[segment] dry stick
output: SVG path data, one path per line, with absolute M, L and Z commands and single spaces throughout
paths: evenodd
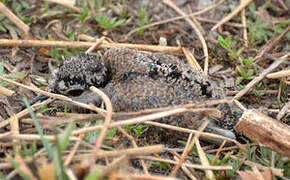
M 95 44 L 89 48 L 86 52 L 86 53 L 90 53 L 95 49 L 99 47 L 103 42 L 103 40 L 106 38 L 104 36 L 102 37 L 101 38 L 96 40 Z
M 218 159 L 219 155 L 227 141 L 225 140 L 224 140 L 220 147 L 219 147 L 214 159 L 213 158 L 212 164 L 215 164 L 216 160 Z
M 77 178 L 74 171 L 72 169 L 66 168 L 65 167 L 65 172 L 70 180 L 77 180 Z
M 224 151 L 235 150 L 239 148 L 237 145 L 233 145 L 235 146 L 226 147 L 221 149 L 220 151 Z M 209 149 L 211 150 L 206 150 L 206 152 L 207 154 L 214 153 L 218 152 L 220 150 L 218 149 Z M 253 143 L 249 144 L 249 147 L 256 146 L 258 146 L 258 143 Z
M 273 73 L 268 74 L 266 77 L 270 79 L 276 79 L 290 76 L 290 69 L 286 70 L 285 70 Z
M 99 114 L 85 114 L 67 113 L 63 114 L 57 113 L 57 116 L 64 116 L 66 117 L 37 116 L 37 117 L 39 121 L 42 125 L 53 125 L 51 124 L 57 125 L 61 125 L 67 123 L 69 123 L 71 119 L 69 118 L 76 118 L 75 122 L 87 122 L 94 121 L 97 119 L 101 119 L 105 116 L 103 116 Z M 165 107 L 167 108 L 159 108 L 143 110 L 138 112 L 130 112 L 126 113 L 126 112 L 113 113 L 112 116 L 116 120 L 123 120 L 127 118 L 136 117 L 138 116 L 151 114 L 155 112 L 161 112 L 166 110 L 167 109 L 176 109 L 179 107 L 174 106 L 168 106 L 171 108 Z M 187 110 L 191 112 L 202 113 L 208 116 L 219 117 L 220 113 L 219 111 L 213 108 L 197 108 L 193 110 Z M 26 118 L 28 119 L 22 119 L 21 122 L 24 123 L 32 124 L 33 122 L 31 118 Z M 180 107 L 184 107 L 188 108 L 190 107 L 185 107 L 189 104 L 181 106 Z
M 277 119 L 280 120 L 282 119 L 290 108 L 290 101 L 288 101 L 283 107 L 279 113 L 277 115 Z
M 200 108 L 198 107 L 210 106 L 227 103 L 230 103 L 230 101 L 226 99 L 220 99 L 216 100 L 209 100 L 201 102 L 195 103 L 186 104 L 170 106 L 166 107 L 150 109 L 147 109 L 136 112 L 125 112 L 113 113 L 113 117 L 124 117 L 133 116 L 146 115 L 151 113 L 165 111 L 180 108 L 196 108 L 195 111 L 195 112 L 199 112 L 212 111 L 211 108 Z M 95 114 L 80 114 L 68 113 L 62 114 L 58 113 L 59 115 L 64 116 L 71 116 L 78 115 L 87 116 L 92 117 L 90 116 L 95 116 L 95 118 L 100 118 L 99 115 Z M 197 109 L 198 108 L 200 109 Z
M 232 170 L 232 167 L 230 166 L 208 166 L 196 164 L 183 163 L 184 166 L 191 168 L 203 170 Z M 141 159 L 155 161 L 164 162 L 172 164 L 178 164 L 178 161 L 176 161 L 165 159 L 158 158 L 154 157 L 146 156 L 137 156 L 132 158 L 136 159 L 134 158 Z
M 132 180 L 179 180 L 179 179 L 162 176 L 152 175 L 135 174 L 129 173 L 123 173 L 117 172 L 119 173 L 114 174 L 110 177 L 108 178 L 111 180 L 123 180 L 127 179 Z
M 65 166 L 68 166 L 76 152 L 84 136 L 84 134 L 80 134 L 79 136 L 79 140 L 74 144 L 73 148 L 68 156 L 65 160 L 65 163 L 64 161 Z
M 11 117 L 8 119 L 0 122 L 0 128 L 2 128 L 6 126 L 11 122 L 14 117 L 14 116 L 18 118 L 18 119 L 28 114 L 29 114 L 29 110 L 27 109 L 24 110 L 16 114 L 12 117 Z M 51 102 L 51 99 L 48 99 L 46 100 L 41 103 L 33 104 L 35 105 L 31 106 L 33 110 L 35 110 L 43 105 L 47 104 L 47 103 Z M 0 77 L 1 79 L 1 75 Z
M 184 162 L 186 160 L 182 157 L 180 157 L 177 164 L 176 164 L 174 168 L 170 174 L 170 176 L 175 176 L 177 172 Z M 191 143 L 193 139 L 192 136 L 194 134 L 190 133 L 186 143 L 186 146 L 185 147 L 182 155 L 184 155 L 184 152 L 187 151 L 187 150 Z M 174 151 L 170 151 L 171 154 L 176 155 L 178 154 Z
M 25 85 L 14 81 L 6 78 L 2 76 L 0 76 L 0 79 L 4 81 L 6 81 L 23 88 L 28 89 L 37 93 L 41 94 L 58 99 L 65 101 L 67 101 L 77 106 L 94 111 L 95 111 L 97 107 L 93 108 L 90 106 L 86 104 L 75 101 L 74 101 L 70 98 L 66 96 L 52 93 L 45 91 L 42 90 L 34 87 L 27 86 Z M 105 111 L 99 108 L 98 107 L 98 111 L 104 112 Z M 1 124 L 0 126 L 1 128 Z
M 2 94 L 6 96 L 10 96 L 9 97 L 13 95 L 15 92 L 12 90 L 10 90 L 2 86 L 0 86 L 0 94 Z
M 123 134 L 130 140 L 133 145 L 134 148 L 138 148 L 137 144 L 133 137 L 130 135 L 124 130 L 120 127 L 118 127 L 118 130 Z M 148 175 L 149 173 L 148 168 L 147 168 L 145 163 L 144 160 L 140 159 L 139 162 L 140 160 L 140 164 L 141 164 L 144 171 L 144 173 Z
M 202 72 L 203 71 L 199 64 L 195 58 L 187 49 L 183 48 L 182 49 L 182 50 L 187 60 L 193 69 L 197 70 Z
M 217 24 L 210 30 L 213 31 L 219 27 L 220 26 L 227 22 L 235 16 L 250 3 L 253 0 L 240 0 L 240 4 L 239 5 L 234 11 L 229 14 L 224 18 Z
M 15 15 L 1 2 L 0 3 L 0 11 L 12 21 L 22 32 L 23 33 L 23 37 L 24 39 L 28 37 L 29 29 L 30 29 L 28 25 L 27 25 L 22 21 Z
M 149 120 L 153 120 L 157 118 L 161 118 L 165 116 L 169 116 L 177 113 L 188 112 L 203 113 L 207 112 L 207 116 L 208 115 L 210 115 L 216 117 L 219 113 L 216 116 L 214 112 L 213 114 L 208 114 L 208 112 L 212 110 L 212 108 L 206 108 L 188 109 L 188 108 L 193 106 L 193 104 L 186 104 L 188 105 L 178 106 L 174 106 L 163 108 L 150 109 L 138 112 L 124 113 L 115 113 L 113 117 L 119 117 L 119 116 L 124 118 L 129 117 L 136 117 L 136 118 L 125 120 L 110 124 L 110 128 L 114 127 L 118 127 L 126 125 L 130 125 L 143 122 Z M 63 122 L 58 123 L 54 123 L 54 121 L 59 121 L 57 117 L 52 117 L 47 120 L 42 119 L 48 117 L 39 117 L 40 124 L 41 123 L 45 125 L 46 124 L 50 125 L 53 123 L 57 125 L 60 124 L 67 123 L 70 121 L 68 120 L 60 120 L 65 122 L 61 123 Z M 82 132 L 83 133 L 84 133 L 101 129 L 104 126 L 96 125 L 98 126 L 89 127 L 76 130 L 72 133 L 78 134 Z M 82 119 L 78 120 L 77 118 L 76 122 L 83 122 L 92 121 L 96 119 L 102 118 L 102 116 L 95 114 L 78 114 L 78 115 L 83 116 L 88 116 L 83 118 L 88 118 L 90 119 L 86 121 Z M 32 119 L 22 119 L 22 122 L 28 123 L 32 123 Z M 70 114 L 72 115 L 67 114 L 68 118 L 70 118 L 77 115 Z M 141 115 L 153 115 L 151 116 L 146 116 L 148 117 L 140 116 Z M 162 113 L 160 114 L 150 114 L 155 112 L 158 113 Z M 194 105 L 196 106 L 197 105 L 201 105 L 201 103 L 198 103 Z M 157 115 L 159 117 L 154 117 Z M 149 118 L 151 119 L 146 119 Z
M 256 91 L 260 93 L 271 94 L 277 94 L 278 92 L 278 90 L 258 90 Z M 235 95 L 240 91 L 235 90 L 233 91 L 229 91 L 225 94 L 228 96 L 232 96 Z M 249 92 L 249 94 L 255 94 L 253 92 Z
M 283 0 L 278 0 L 278 1 L 282 7 L 283 7 L 285 11 L 289 11 L 289 9 L 285 3 L 284 4 Z
M 245 111 L 248 109 L 242 105 L 238 100 L 233 100 L 234 104 L 235 105 L 241 109 L 241 110 Z
M 189 137 L 189 140 L 184 150 L 178 163 L 174 168 L 171 173 L 170 176 L 175 176 L 178 170 L 184 162 L 185 160 L 192 148 L 195 143 L 196 139 L 197 141 L 196 137 L 199 138 L 200 132 L 202 132 L 206 127 L 208 123 L 208 120 L 204 122 L 201 126 L 198 131 L 195 135 L 194 138 L 193 137 L 191 141 Z M 190 136 L 191 138 L 191 135 Z
M 147 115 L 130 119 L 118 122 L 111 123 L 109 126 L 110 128 L 119 127 L 127 125 L 137 124 L 140 123 L 145 123 L 143 122 L 162 118 L 168 116 L 174 115 L 179 113 L 188 112 L 189 110 L 185 108 L 177 108 L 179 109 L 170 110 L 163 112 Z M 72 134 L 75 135 L 83 133 L 85 133 L 98 130 L 103 128 L 103 126 L 99 125 L 98 125 L 90 127 L 84 128 L 83 128 L 76 130 L 73 131 Z
M 40 40 L 20 40 L 4 39 L 0 39 L 0 46 L 5 46 L 12 47 L 16 46 L 23 47 L 60 47 L 73 48 L 86 49 L 94 45 L 96 43 L 94 42 L 86 42 L 66 41 L 60 41 Z M 182 52 L 181 47 L 167 46 L 145 45 L 147 44 L 137 44 L 117 43 L 113 43 L 103 42 L 101 46 L 99 47 L 104 47 L 108 48 L 112 47 L 119 48 L 125 47 L 126 48 L 142 50 L 147 51 L 157 52 L 161 52 L 175 54 L 182 54 Z
M 164 146 L 162 145 L 153 145 L 151 146 L 141 147 L 135 148 L 131 148 L 122 150 L 104 151 L 98 153 L 98 155 L 97 159 L 105 158 L 109 158 L 116 157 L 123 155 L 131 156 L 144 155 L 148 155 L 154 153 L 159 153 L 164 152 Z M 94 157 L 94 154 L 90 153 L 91 154 L 85 154 L 75 155 L 74 159 L 79 159 L 90 158 Z
M 80 14 L 81 13 L 80 9 L 74 6 L 75 5 L 74 1 L 66 1 L 52 0 L 47 0 L 47 1 L 58 4 L 75 12 Z M 72 2 L 74 3 L 69 3 Z
M 122 155 L 122 156 L 116 159 L 110 164 L 105 167 L 100 173 L 98 177 L 98 179 L 102 179 L 110 174 L 114 173 L 117 170 L 123 165 L 126 164 L 128 164 L 128 157 L 126 155 Z
M 224 140 L 235 143 L 246 155 L 247 153 L 247 151 L 245 147 L 237 141 L 233 139 L 228 138 L 218 135 L 210 133 L 202 132 L 197 131 L 195 130 L 184 128 L 179 127 L 166 124 L 164 124 L 156 122 L 148 121 L 150 122 L 144 122 L 144 124 L 154 125 L 155 126 L 169 129 L 181 132 L 197 134 L 198 133 L 200 133 L 200 136 L 203 136 L 213 138 Z
M 248 47 L 248 42 L 247 27 L 246 20 L 245 9 L 243 9 L 241 13 L 241 18 L 243 26 L 244 26 L 243 31 L 243 37 L 246 47 Z
M 168 106 L 168 107 L 149 109 L 141 110 L 137 112 L 121 112 L 113 113 L 112 117 L 117 119 L 119 120 L 143 115 L 147 115 L 155 112 L 159 112 L 180 108 L 195 108 L 194 111 L 197 112 L 203 113 L 212 111 L 212 115 L 215 112 L 210 108 L 199 108 L 197 107 L 210 106 L 220 104 L 229 103 L 230 101 L 226 99 L 220 99 L 218 100 L 209 100 L 197 103 L 193 103 L 180 105 Z M 83 122 L 90 121 L 104 117 L 98 114 L 94 114 L 66 113 L 58 113 L 55 115 L 60 116 L 64 116 L 68 118 L 70 117 L 79 116 L 81 117 L 80 120 L 75 120 L 78 122 Z M 53 123 L 55 121 L 63 121 L 63 123 L 66 123 L 70 121 L 66 119 L 62 120 L 57 117 L 40 117 L 40 121 L 44 121 L 50 120 L 50 123 Z M 31 120 L 27 119 L 24 121 L 28 123 L 32 122 Z M 43 119 L 48 118 L 47 120 Z M 84 120 L 87 119 L 89 120 Z
M 261 81 L 267 74 L 271 72 L 276 68 L 283 62 L 285 61 L 290 54 L 290 53 L 287 54 L 278 59 L 274 57 L 271 58 L 276 60 L 265 70 L 257 77 L 252 80 L 251 82 L 246 85 L 246 87 L 237 94 L 236 94 L 232 100 L 238 100 L 250 90 L 253 86 Z
M 268 170 L 270 168 L 272 173 L 277 176 L 282 177 L 283 177 L 283 169 L 274 168 L 272 167 L 267 167 L 269 166 L 266 167 L 257 163 L 247 160 L 246 160 L 242 163 L 244 164 L 253 167 L 251 166 L 256 166 L 258 169 L 263 170 Z M 231 155 L 230 158 L 236 160 L 239 158 L 233 155 Z
M 179 16 L 177 17 L 164 20 L 152 23 L 148 25 L 131 30 L 125 37 L 124 40 L 125 41 L 133 34 L 139 31 L 140 30 L 147 29 L 151 27 L 153 27 L 157 25 L 166 24 L 164 23 L 172 22 L 178 20 L 183 19 L 187 17 L 195 16 L 206 12 L 218 6 L 222 3 L 226 1 L 225 0 L 221 0 L 221 1 L 213 6 L 204 9 L 187 15 L 183 16 Z
M 197 148 L 199 157 L 201 161 L 202 165 L 210 165 L 206 156 L 205 152 L 203 151 L 201 146 L 199 140 L 200 133 L 199 133 L 194 137 L 194 141 L 192 142 L 195 142 L 196 148 Z M 206 177 L 209 179 L 214 179 L 214 177 L 215 177 L 213 172 L 211 171 L 213 170 L 206 170 L 205 173 L 206 173 Z M 201 128 L 200 132 L 203 131 L 208 123 L 208 119 L 206 122 L 206 124 L 205 122 Z M 189 151 L 191 150 L 190 148 Z
M 208 73 L 208 70 L 209 58 L 207 45 L 205 40 L 202 34 L 194 22 L 188 17 L 185 17 L 186 21 L 190 24 L 198 36 L 202 44 L 204 54 L 205 58 L 204 67 L 204 72 L 207 76 Z M 186 14 L 170 0 L 163 0 L 163 4 L 164 3 L 168 5 L 176 11 L 183 16 L 186 16 Z
M 276 37 L 270 38 L 272 39 L 268 41 L 270 42 L 268 43 L 260 49 L 258 54 L 255 56 L 254 60 L 256 60 L 262 58 L 263 55 L 270 50 L 274 48 L 273 47 L 281 41 L 284 36 L 288 33 L 290 29 L 290 25 L 288 25 L 287 29 L 281 33 L 281 34 Z
M 168 111 L 162 112 L 157 113 L 143 116 L 117 122 L 112 123 L 108 126 L 111 128 L 123 126 L 128 125 L 136 124 L 141 123 L 145 123 L 145 121 L 149 121 L 154 120 L 165 117 L 181 113 L 188 112 L 198 112 L 200 111 L 195 111 L 195 109 L 179 108 L 175 109 L 169 110 Z M 98 130 L 103 128 L 103 126 L 99 125 L 98 125 L 90 127 L 84 128 L 83 128 L 76 130 L 73 131 L 72 134 L 75 135 L 83 133 L 85 133 Z M 192 130 L 193 133 L 196 133 L 197 131 Z
M 19 131 L 19 118 L 17 116 L 13 116 L 10 122 L 11 129 L 12 135 L 15 135 L 16 136 L 20 134 Z M 17 144 L 16 148 L 16 152 L 17 151 L 21 149 L 20 143 L 19 145 L 19 140 L 15 139 L 13 139 L 13 143 Z
M 184 173 L 192 180 L 197 180 L 197 179 L 192 173 L 186 166 L 182 165 L 181 167 Z M 178 159 L 178 156 L 176 156 L 179 154 L 175 154 L 177 155 L 172 158 L 174 158 L 174 160 L 178 161 L 179 160 L 180 156 L 179 157 Z
M 12 135 L 5 137 L 1 138 L 4 139 L 9 139 L 7 140 L 11 139 L 26 140 L 39 140 L 41 139 L 40 135 L 36 134 L 25 134 L 13 135 L 12 133 Z M 44 137 L 49 140 L 55 140 L 55 136 L 53 135 L 45 135 Z M 71 139 L 69 140 L 73 141 L 77 141 L 80 139 L 78 138 L 73 136 L 69 138 Z
M 12 135 L 12 132 L 8 132 L 0 134 L 0 140 Z
M 14 39 L 18 39 L 18 36 L 14 28 L 12 27 L 7 26 L 9 27 L 6 29 L 8 29 L 10 34 L 13 40 Z M 13 47 L 11 51 L 11 56 L 14 57 L 19 49 L 17 46 L 15 47 Z
M 274 119 L 273 119 L 266 115 L 255 110 L 246 110 L 243 114 L 235 128 L 237 132 L 241 133 L 246 136 L 253 141 L 258 143 L 270 149 L 286 156 L 290 158 L 290 127 Z
M 97 141 L 95 145 L 94 156 L 97 157 L 98 155 L 99 150 L 102 144 L 106 134 L 106 132 L 110 124 L 112 118 L 112 114 L 113 110 L 112 104 L 109 98 L 105 93 L 93 86 L 92 87 L 91 85 L 90 90 L 95 93 L 102 98 L 105 104 L 107 112 L 106 115 L 102 130 L 101 131 Z M 92 158 L 92 166 L 95 162 L 95 158 Z
M 256 175 L 258 180 L 264 180 L 264 179 L 261 173 L 257 168 L 258 167 L 254 166 L 252 168 L 253 171 Z
M 216 24 L 220 21 L 218 21 L 214 20 L 200 17 L 195 17 L 195 19 L 199 21 L 204 22 Z M 242 24 L 236 23 L 232 23 L 228 22 L 223 25 L 231 26 L 239 28 L 244 28 L 246 27 Z

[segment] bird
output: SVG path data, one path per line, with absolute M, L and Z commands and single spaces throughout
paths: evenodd
M 114 112 L 127 112 L 185 104 L 197 102 L 201 102 L 206 100 L 224 98 L 223 93 L 216 91 L 207 75 L 190 67 L 183 59 L 176 56 L 162 53 L 155 53 L 125 48 L 110 48 L 100 57 L 86 53 L 82 53 L 76 56 L 65 58 L 52 73 L 52 78 L 49 84 L 48 91 L 65 95 L 76 101 L 88 104 L 91 103 L 100 106 L 102 102 L 101 98 L 89 90 L 89 86 L 95 86 L 104 92 L 110 99 L 112 103 Z M 194 126 L 193 116 L 192 113 L 186 113 L 182 115 L 177 115 L 170 118 L 163 118 L 159 121 L 173 125 L 184 127 Z M 233 131 L 235 115 L 226 115 L 231 116 L 230 120 L 226 119 L 220 122 L 216 123 L 212 127 Z M 234 132 L 229 134 L 230 138 L 235 138 Z M 31 101 L 37 101 L 37 98 Z

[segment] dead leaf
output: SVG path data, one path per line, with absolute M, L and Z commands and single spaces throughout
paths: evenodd
M 39 175 L 41 180 L 56 180 L 55 173 L 55 169 L 54 164 L 45 164 L 38 168 L 38 175 Z
M 237 171 L 237 172 L 240 176 L 242 180 L 259 180 L 259 179 L 256 173 L 252 171 Z M 264 180 L 272 180 L 271 171 L 271 169 L 269 168 L 265 171 L 261 172 L 261 174 Z

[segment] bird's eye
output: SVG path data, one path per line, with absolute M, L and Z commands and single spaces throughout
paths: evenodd
M 81 95 L 84 91 L 80 89 L 73 89 L 75 90 L 71 90 L 66 93 L 70 96 L 76 97 Z

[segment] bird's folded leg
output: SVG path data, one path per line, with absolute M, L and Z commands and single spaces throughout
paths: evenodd
M 43 95 L 42 94 L 40 95 L 35 96 L 31 101 L 30 99 L 29 105 L 31 106 L 35 104 L 36 102 L 41 101 L 41 102 L 49 98 L 49 96 Z M 27 107 L 25 106 L 26 105 L 22 106 L 21 110 L 23 110 Z

